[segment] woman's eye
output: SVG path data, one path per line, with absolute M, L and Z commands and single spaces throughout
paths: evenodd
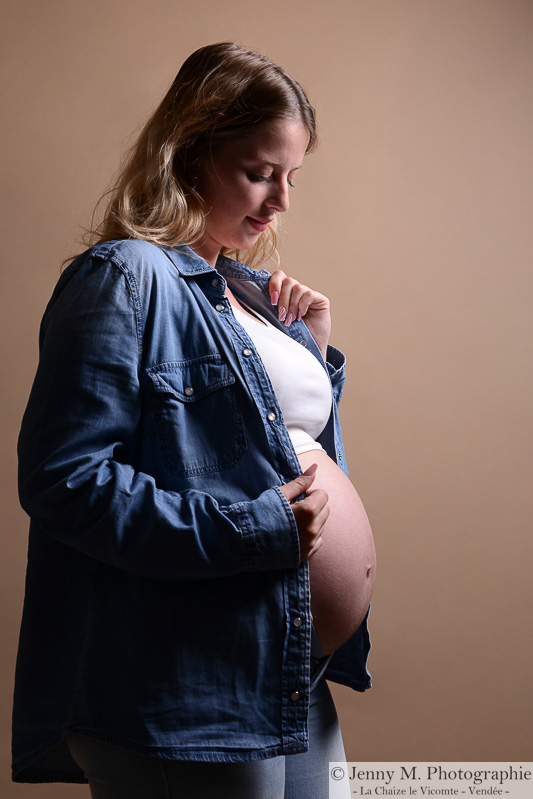
M 272 175 L 267 176 L 265 175 L 261 175 L 257 173 L 249 173 L 249 179 L 253 182 L 263 182 L 270 183 L 273 179 Z M 290 187 L 294 188 L 295 184 L 291 180 L 287 179 L 287 181 Z
M 250 173 L 249 176 L 250 180 L 254 181 L 255 182 L 270 182 L 271 180 L 271 176 L 268 176 L 260 175 L 256 173 Z

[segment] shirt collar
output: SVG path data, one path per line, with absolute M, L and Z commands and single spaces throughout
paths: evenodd
M 221 276 L 245 280 L 263 284 L 269 281 L 271 274 L 266 270 L 255 270 L 224 255 L 219 255 L 216 264 L 216 270 L 187 245 L 183 244 L 172 247 L 162 247 L 163 250 L 182 275 L 191 276 L 217 271 Z
M 172 247 L 162 247 L 163 251 L 172 262 L 180 273 L 185 276 L 191 276 L 210 272 L 215 270 L 203 259 L 199 256 L 187 245 L 183 244 Z

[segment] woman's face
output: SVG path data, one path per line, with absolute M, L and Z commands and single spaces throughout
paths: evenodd
M 193 249 L 209 263 L 214 266 L 221 247 L 245 251 L 255 244 L 261 233 L 278 213 L 286 211 L 289 207 L 289 192 L 293 179 L 301 165 L 309 142 L 309 134 L 302 122 L 280 120 L 259 125 L 256 131 L 244 138 L 232 140 L 220 144 L 199 170 L 197 188 L 206 205 L 206 222 L 204 238 Z

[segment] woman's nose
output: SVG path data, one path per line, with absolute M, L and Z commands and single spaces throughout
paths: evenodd
M 288 210 L 290 206 L 289 189 L 289 184 L 285 181 L 277 181 L 271 184 L 272 190 L 268 199 L 267 203 L 271 209 L 277 212 L 284 212 Z

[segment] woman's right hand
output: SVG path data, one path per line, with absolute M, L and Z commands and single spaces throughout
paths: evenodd
M 303 474 L 284 485 L 280 486 L 280 490 L 289 502 L 296 521 L 300 543 L 300 560 L 305 561 L 318 550 L 322 543 L 322 533 L 329 514 L 328 497 L 327 493 L 321 489 L 309 490 L 315 478 L 317 465 L 313 464 Z M 302 500 L 295 501 L 301 494 L 306 494 Z

